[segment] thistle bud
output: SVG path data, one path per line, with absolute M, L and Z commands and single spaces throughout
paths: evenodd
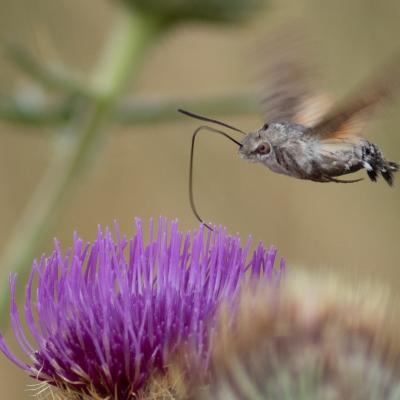
M 387 297 L 370 288 L 344 288 L 340 282 L 329 279 L 315 279 L 287 274 L 286 278 L 278 288 L 264 285 L 243 295 L 234 325 L 226 323 L 232 317 L 226 312 L 222 312 L 218 334 L 213 346 L 212 369 L 212 383 L 207 393 L 198 398 L 251 400 L 258 399 L 283 400 L 288 399 L 351 400 L 400 399 L 399 346 L 391 339 L 388 318 L 388 304 Z

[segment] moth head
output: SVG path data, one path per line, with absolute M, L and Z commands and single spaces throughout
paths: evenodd
M 270 142 L 267 138 L 266 132 L 268 129 L 268 125 L 264 125 L 259 131 L 250 133 L 243 139 L 239 148 L 239 153 L 242 158 L 252 162 L 262 162 L 267 159 L 270 155 L 272 150 L 272 146 Z

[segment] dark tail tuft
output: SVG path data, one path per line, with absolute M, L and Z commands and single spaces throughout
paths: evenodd
M 389 185 L 392 186 L 394 182 L 394 172 L 398 172 L 400 169 L 400 164 L 396 163 L 397 162 L 382 160 L 383 161 L 381 166 L 380 167 L 380 172 L 382 176 Z
M 363 149 L 363 160 L 364 166 L 367 170 L 367 174 L 372 181 L 376 182 L 379 173 L 389 185 L 392 186 L 394 182 L 394 173 L 400 170 L 400 164 L 396 162 L 386 160 L 381 152 L 377 146 L 369 142 Z
M 378 174 L 376 169 L 371 169 L 373 170 L 367 170 L 367 173 L 371 181 L 376 182 L 377 180 Z

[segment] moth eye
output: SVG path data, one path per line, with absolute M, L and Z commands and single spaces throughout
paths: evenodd
M 271 150 L 271 148 L 269 144 L 263 143 L 258 146 L 256 150 L 258 154 L 262 154 L 263 155 L 268 154 Z
M 263 130 L 267 130 L 269 126 L 269 124 L 267 123 L 265 123 L 262 128 Z

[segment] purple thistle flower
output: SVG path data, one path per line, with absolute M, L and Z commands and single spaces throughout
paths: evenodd
M 243 248 L 238 236 L 228 236 L 225 229 L 217 228 L 212 232 L 205 232 L 202 226 L 192 234 L 178 232 L 178 222 L 160 219 L 156 233 L 150 220 L 148 245 L 144 243 L 141 221 L 136 219 L 136 236 L 128 240 L 120 235 L 116 225 L 114 240 L 108 228 L 103 234 L 100 228 L 93 244 L 85 244 L 75 234 L 73 248 L 63 257 L 58 241 L 52 254 L 33 263 L 25 294 L 24 314 L 32 344 L 28 340 L 16 302 L 16 276 L 10 278 L 11 297 L 10 304 L 10 315 L 13 331 L 20 348 L 31 360 L 27 364 L 13 354 L 0 334 L 0 349 L 9 359 L 36 379 L 76 394 L 95 395 L 99 398 L 129 399 L 145 388 L 152 376 L 166 372 L 168 362 L 183 349 L 199 360 L 199 364 L 206 370 L 209 360 L 210 337 L 215 325 L 217 305 L 227 300 L 233 305 L 241 286 L 250 278 L 270 280 L 278 279 L 285 263 L 282 259 L 279 269 L 274 266 L 277 251 L 272 248 L 267 252 L 261 243 L 249 258 L 250 237 Z M 33 300 L 33 286 L 36 286 L 36 296 Z

